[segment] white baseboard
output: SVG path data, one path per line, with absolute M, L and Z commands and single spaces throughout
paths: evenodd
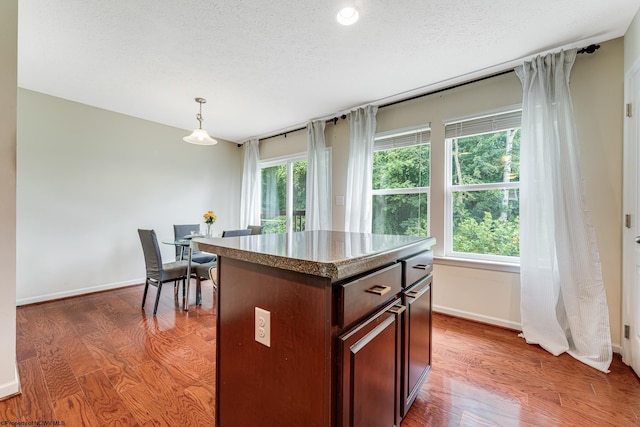
M 446 307 L 435 305 L 433 307 L 433 311 L 453 316 L 488 324 L 502 327 L 519 331 L 521 331 L 521 323 L 478 314 L 461 310 L 453 309 Z
M 15 304 L 18 306 L 48 301 L 114 289 L 145 283 L 143 278 L 128 281 L 108 284 L 56 293 L 47 294 L 35 297 L 18 299 Z M 434 305 L 433 310 L 437 312 L 466 319 L 519 331 L 521 331 L 521 325 L 520 323 L 460 310 Z M 17 371 L 16 373 L 16 385 L 9 384 L 5 385 L 0 385 L 0 398 L 19 392 L 19 383 L 17 380 Z M 612 344 L 612 349 L 614 353 L 621 354 L 621 346 L 617 344 Z M 12 391 L 16 386 L 18 390 Z
M 113 283 L 91 287 L 71 290 L 62 292 L 48 294 L 32 297 L 17 299 L 15 304 L 18 306 L 42 302 L 65 298 L 108 290 L 116 289 L 133 285 L 144 283 L 145 279 L 141 278 L 128 281 Z
M 518 331 L 522 331 L 520 323 L 478 314 L 461 310 L 453 309 L 441 306 L 433 305 L 433 311 L 449 315 L 479 322 L 511 329 Z M 614 353 L 621 354 L 621 345 L 612 343 L 612 352 Z
M 20 391 L 20 386 L 19 375 L 18 370 L 16 365 L 15 370 L 15 374 L 13 379 L 3 384 L 0 384 L 0 399 L 8 398 L 19 393 Z

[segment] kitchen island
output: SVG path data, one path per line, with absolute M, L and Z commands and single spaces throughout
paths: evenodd
M 218 269 L 216 383 L 216 425 L 221 427 L 242 426 L 368 426 L 397 426 L 413 401 L 431 366 L 431 278 L 434 238 L 323 231 L 210 239 L 193 239 L 193 248 L 218 254 Z

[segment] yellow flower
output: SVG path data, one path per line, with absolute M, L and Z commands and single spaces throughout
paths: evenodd
M 215 213 L 211 210 L 208 210 L 203 216 L 205 223 L 209 224 L 213 224 L 216 221 L 217 217 Z

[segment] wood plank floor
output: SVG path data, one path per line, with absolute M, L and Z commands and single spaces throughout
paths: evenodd
M 0 421 L 18 422 L 55 421 L 66 426 L 208 426 L 213 424 L 215 389 L 215 318 L 211 282 L 204 282 L 202 306 L 185 313 L 176 308 L 171 286 L 165 286 L 156 318 L 150 315 L 156 289 L 150 290 L 146 311 L 140 311 L 142 285 L 58 301 L 17 308 L 17 357 L 23 393 L 0 402 Z M 610 375 L 601 373 L 578 362 L 566 354 L 555 358 L 538 347 L 528 345 L 512 331 L 435 314 L 433 366 L 426 383 L 400 427 L 437 426 L 640 426 L 640 380 L 615 356 Z

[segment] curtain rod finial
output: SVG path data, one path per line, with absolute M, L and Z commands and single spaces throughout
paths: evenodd
M 581 54 L 584 53 L 592 54 L 593 53 L 598 49 L 600 48 L 600 45 L 598 44 L 592 44 L 588 46 L 577 51 L 577 53 Z

